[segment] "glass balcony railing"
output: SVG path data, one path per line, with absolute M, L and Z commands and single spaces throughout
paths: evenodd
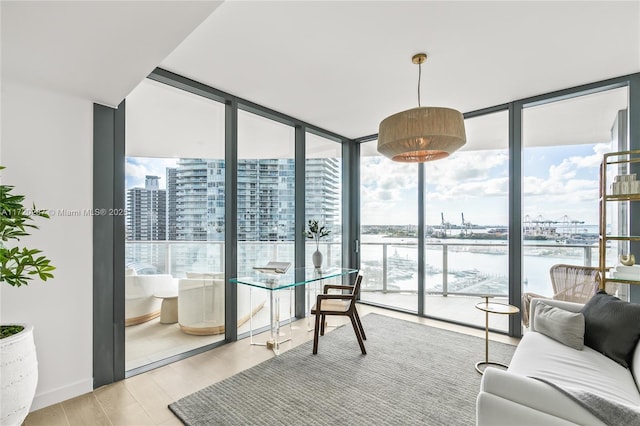
M 429 241 L 426 246 L 425 291 L 426 295 L 443 295 L 477 296 L 488 294 L 498 297 L 506 297 L 508 293 L 508 245 L 503 243 L 434 242 Z M 139 269 L 143 273 L 164 273 L 179 278 L 192 271 L 224 271 L 224 242 L 190 241 L 126 241 L 126 265 Z M 417 257 L 417 243 L 379 243 L 361 243 L 361 268 L 366 278 L 362 290 L 365 301 L 367 293 L 373 292 L 386 294 L 401 293 L 417 293 L 418 268 Z M 564 263 L 591 266 L 597 263 L 597 245 L 548 243 L 537 242 L 523 245 L 523 292 L 528 291 L 550 296 L 552 293 L 548 270 L 553 264 Z M 293 242 L 239 242 L 239 257 L 244 263 L 238 267 L 238 274 L 246 273 L 254 266 L 276 259 L 287 261 L 293 258 Z M 320 250 L 323 254 L 325 266 L 341 266 L 341 243 L 320 243 Z M 311 265 L 311 255 L 315 249 L 315 243 L 308 242 L 307 247 L 307 263 Z

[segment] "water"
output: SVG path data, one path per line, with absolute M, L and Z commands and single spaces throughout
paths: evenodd
M 508 271 L 508 247 L 504 240 L 475 240 L 447 239 L 428 243 L 426 254 L 427 273 L 426 282 L 426 290 L 442 291 L 443 265 L 442 244 L 446 244 L 448 256 L 448 289 L 453 292 L 457 291 L 469 293 L 507 293 Z M 381 276 L 383 252 L 383 244 L 386 245 L 388 262 L 388 286 L 395 289 L 417 291 L 417 238 L 388 238 L 378 235 L 362 235 L 362 264 L 364 270 Z M 554 241 L 530 241 L 523 247 L 523 292 L 531 292 L 549 297 L 553 294 L 549 272 L 551 266 L 558 263 L 584 265 L 585 249 L 580 247 L 568 247 Z M 593 262 L 597 262 L 597 244 L 590 248 Z

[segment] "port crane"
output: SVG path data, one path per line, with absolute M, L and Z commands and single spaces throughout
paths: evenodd
M 469 222 L 465 222 L 464 214 L 465 213 L 461 212 L 461 216 L 463 232 L 464 234 L 468 234 L 469 233 L 469 229 L 471 229 L 473 228 L 473 224 Z

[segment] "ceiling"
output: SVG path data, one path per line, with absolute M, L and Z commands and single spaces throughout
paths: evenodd
M 430 57 L 422 67 L 421 105 L 447 106 L 467 112 L 543 93 L 640 71 L 640 1 L 532 1 L 444 1 L 320 1 L 225 1 L 10 2 L 2 1 L 2 77 L 83 97 L 115 107 L 156 65 L 350 138 L 376 134 L 380 120 L 393 113 L 417 106 L 417 66 L 411 63 L 411 55 L 423 51 Z
M 355 138 L 377 133 L 379 122 L 390 114 L 417 106 L 418 67 L 410 62 L 413 54 L 424 51 L 429 57 L 422 67 L 421 105 L 447 106 L 466 112 L 560 89 L 640 71 L 640 2 L 618 2 L 540 1 L 532 2 L 384 1 L 272 2 L 226 1 L 159 65 L 164 68 L 350 138 Z
M 14 1 L 0 0 L 1 27 L 1 67 L 2 84 L 11 81 L 90 100 L 100 104 L 115 107 L 172 51 L 204 20 L 219 6 L 222 2 L 204 1 Z

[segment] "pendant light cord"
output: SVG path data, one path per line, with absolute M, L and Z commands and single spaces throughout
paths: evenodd
M 421 107 L 420 91 L 421 73 L 421 65 L 423 64 L 419 64 L 419 68 L 418 83 L 417 92 L 418 90 L 418 106 Z

